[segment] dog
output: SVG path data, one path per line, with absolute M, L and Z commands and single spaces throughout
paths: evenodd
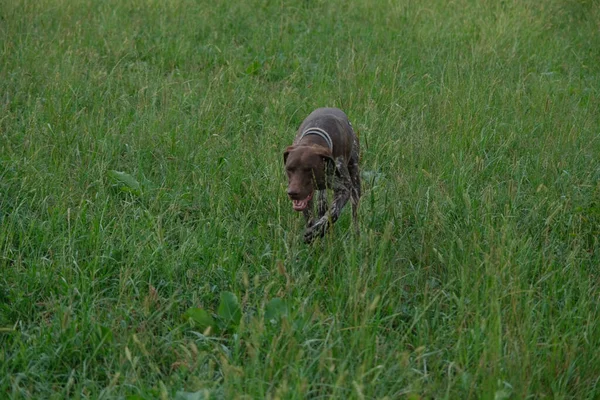
M 359 170 L 359 161 L 360 151 L 358 139 L 347 116 L 342 110 L 335 108 L 319 108 L 314 111 L 303 121 L 298 130 L 293 144 L 285 149 L 283 156 L 288 181 L 287 194 L 291 200 L 294 210 L 303 212 L 306 222 L 306 229 L 304 233 L 304 242 L 309 243 L 318 237 L 322 237 L 332 224 L 336 222 L 343 208 L 349 199 L 351 200 L 353 224 L 358 233 L 357 211 L 361 194 L 361 184 Z M 334 198 L 329 209 L 327 202 L 327 189 L 333 189 Z M 313 198 L 317 190 L 317 219 L 313 218 Z

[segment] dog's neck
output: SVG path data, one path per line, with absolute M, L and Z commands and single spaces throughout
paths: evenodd
M 305 130 L 300 137 L 300 141 L 306 138 L 311 142 L 315 143 L 314 139 L 320 138 L 321 140 L 325 142 L 330 151 L 333 152 L 333 143 L 331 138 L 327 132 L 320 128 L 314 127 Z

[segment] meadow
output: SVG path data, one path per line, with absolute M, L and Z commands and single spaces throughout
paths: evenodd
M 208 1 L 202 0 L 16 0 L 0 2 L 0 397 L 14 399 L 265 399 L 600 399 L 600 3 L 595 0 L 424 0 L 289 0 Z M 303 220 L 287 198 L 282 154 L 304 117 L 321 105 L 343 108 L 361 137 L 363 192 L 359 213 L 361 236 L 353 235 L 349 206 L 328 236 L 308 246 L 302 242 Z

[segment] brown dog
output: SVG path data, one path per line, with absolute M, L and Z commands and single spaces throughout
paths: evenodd
M 358 232 L 357 210 L 361 193 L 361 186 L 359 172 L 359 141 L 345 113 L 337 108 L 319 108 L 311 113 L 302 123 L 293 142 L 284 152 L 284 160 L 288 181 L 287 194 L 292 201 L 294 210 L 303 212 L 307 223 L 304 240 L 308 243 L 318 236 L 323 236 L 330 225 L 336 222 L 342 209 L 351 198 L 353 223 Z M 318 193 L 318 219 L 313 219 L 313 196 L 316 189 Z M 328 210 L 326 189 L 333 189 L 334 197 L 330 210 Z

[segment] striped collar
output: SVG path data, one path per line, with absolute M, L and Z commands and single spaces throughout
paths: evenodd
M 311 135 L 316 135 L 324 139 L 328 146 L 331 152 L 332 151 L 333 153 L 333 143 L 331 138 L 327 132 L 320 128 L 314 127 L 305 130 L 302 134 L 300 138 L 300 140 L 306 136 Z

